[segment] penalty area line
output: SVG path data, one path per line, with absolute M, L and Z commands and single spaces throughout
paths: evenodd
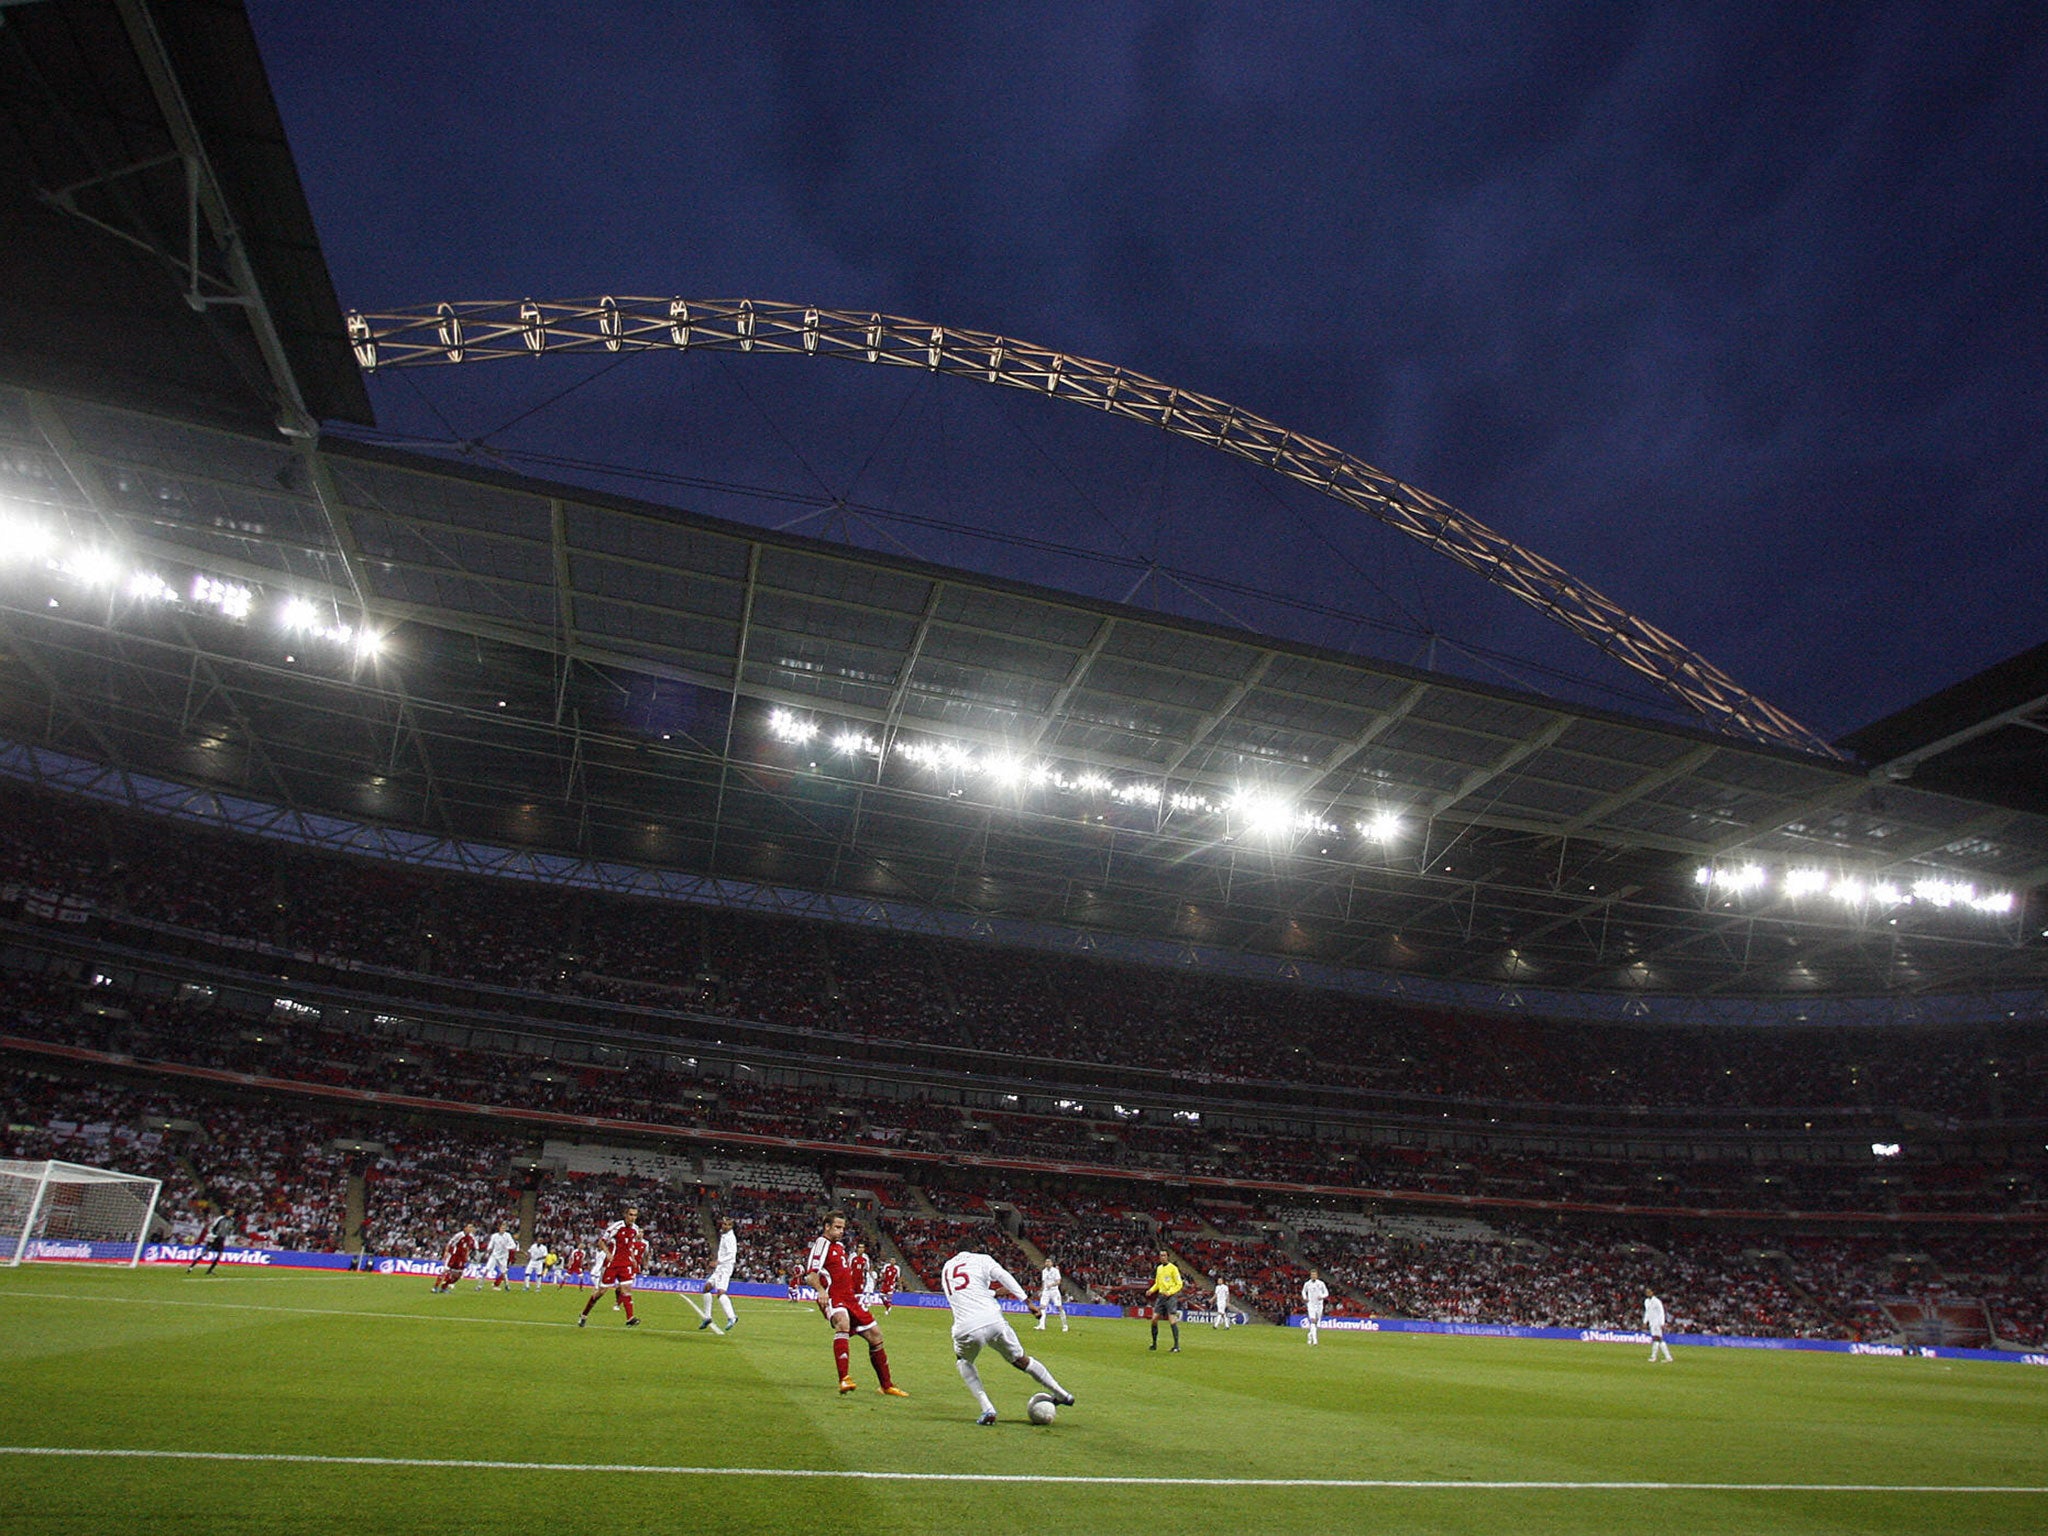
M 827 1469 L 683 1466 L 619 1463 L 557 1463 L 469 1459 L 111 1448 L 0 1446 L 0 1456 L 99 1459 L 121 1459 L 357 1467 L 691 1477 L 723 1477 L 933 1483 L 1109 1485 L 1220 1488 L 1288 1488 L 1352 1490 L 1633 1492 L 1638 1491 L 1846 1494 L 2048 1494 L 2048 1486 L 1737 1482 L 1204 1477 L 1126 1475 L 957 1473 Z

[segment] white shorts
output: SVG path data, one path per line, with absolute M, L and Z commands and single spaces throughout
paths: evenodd
M 508 1260 L 502 1259 L 490 1259 L 485 1262 L 482 1268 L 482 1274 L 484 1278 L 503 1277 L 508 1274 Z
M 955 1330 L 952 1335 L 957 1358 L 972 1362 L 983 1347 L 993 1347 L 1013 1364 L 1027 1357 L 1027 1352 L 1008 1321 L 999 1319 L 964 1331 Z
M 705 1283 L 705 1291 L 722 1293 L 728 1291 L 732 1277 L 732 1266 L 721 1266 L 713 1271 Z
M 1306 1316 L 1310 1322 L 1318 1322 L 1323 1318 L 1324 1303 L 1308 1303 L 1306 1309 Z
M 1064 1310 L 1062 1293 L 1056 1289 L 1048 1289 L 1041 1294 L 1040 1301 L 1041 1311 Z

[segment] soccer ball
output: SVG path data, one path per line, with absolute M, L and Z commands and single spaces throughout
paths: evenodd
M 1029 1398 L 1026 1405 L 1027 1415 L 1032 1423 L 1042 1425 L 1052 1424 L 1057 1415 L 1057 1405 L 1049 1393 L 1039 1392 Z

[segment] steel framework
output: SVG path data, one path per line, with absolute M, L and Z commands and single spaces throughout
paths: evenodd
M 1326 990 L 1403 1002 L 1561 1020 L 1669 1025 L 1920 1024 L 1994 1023 L 2039 1014 L 2044 994 L 2030 983 L 1949 994 L 1772 997 L 1574 990 L 1469 977 L 1431 977 L 1241 951 L 1192 941 L 1074 927 L 1063 923 L 960 913 L 884 898 L 772 886 L 761 882 L 504 846 L 288 807 L 214 789 L 202 788 L 0 737 L 0 780 L 32 785 L 139 813 L 336 854 L 351 855 L 455 874 L 527 881 L 642 899 L 824 921 L 891 932 L 1072 954 L 1259 980 L 1289 980 Z M 251 952 L 289 954 L 252 939 Z
M 444 303 L 376 313 L 350 311 L 346 323 L 357 360 L 367 370 L 537 356 L 548 353 L 715 350 L 822 356 L 935 372 L 1020 389 L 1127 417 L 1248 461 L 1367 514 L 1485 578 L 1651 681 L 1723 733 L 1833 759 L 1840 756 L 1828 742 L 1784 712 L 1749 693 L 1711 662 L 1548 561 L 1448 504 L 1326 443 L 1296 433 L 1232 404 L 1111 365 L 987 332 L 949 328 L 918 320 L 773 302 L 608 296 L 596 300 Z

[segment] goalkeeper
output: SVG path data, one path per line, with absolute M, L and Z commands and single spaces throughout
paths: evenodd
M 202 1250 L 187 1264 L 187 1274 L 191 1272 L 201 1258 L 211 1257 L 205 1274 L 210 1276 L 224 1254 L 229 1239 L 236 1230 L 235 1211 L 223 1208 L 205 1228 Z

